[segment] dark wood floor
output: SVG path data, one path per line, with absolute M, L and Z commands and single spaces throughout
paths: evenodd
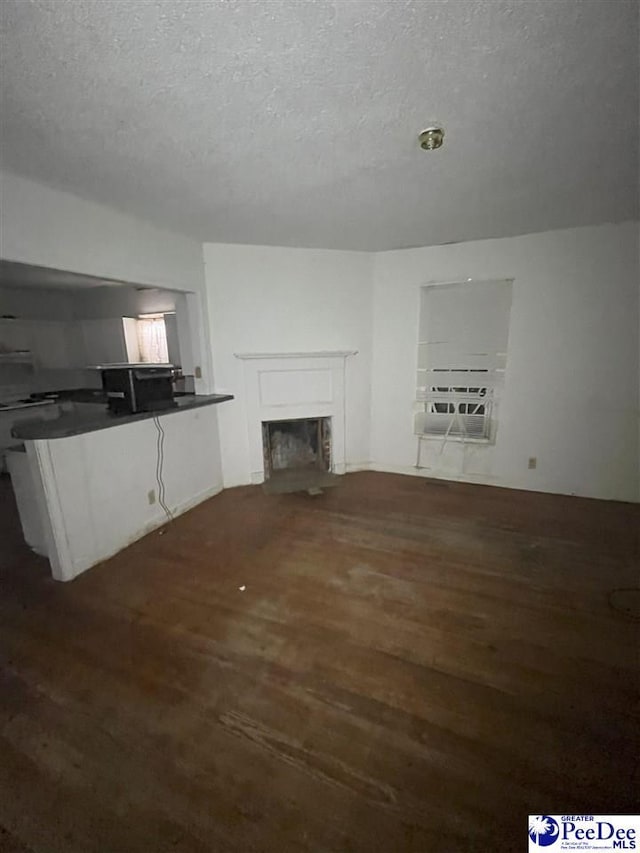
M 228 490 L 67 585 L 51 581 L 45 561 L 31 555 L 22 543 L 6 481 L 0 488 L 1 638 L 0 847 L 17 851 L 99 853 L 182 851 L 421 851 L 524 851 L 528 813 L 634 812 L 637 806 L 633 780 L 638 752 L 637 626 L 608 608 L 607 589 L 638 583 L 638 507 L 371 473 L 348 475 L 341 486 L 318 497 L 299 495 L 266 496 L 260 486 Z

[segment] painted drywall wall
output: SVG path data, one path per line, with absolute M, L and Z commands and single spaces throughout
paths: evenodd
M 435 247 L 378 253 L 373 266 L 372 447 L 373 468 L 415 474 L 417 440 L 412 430 L 420 288 L 426 284 L 481 279 L 514 279 L 506 376 L 495 446 L 480 447 L 430 440 L 423 441 L 422 474 L 526 489 L 623 500 L 639 500 L 638 463 L 638 227 L 634 222 Z M 537 458 L 537 468 L 528 469 L 529 457 Z
M 202 260 L 200 244 L 188 238 L 161 230 L 147 223 L 106 207 L 51 188 L 14 174 L 3 172 L 0 180 L 3 214 L 0 254 L 3 259 L 119 280 L 183 290 L 200 290 L 202 286 Z
M 157 500 L 158 486 L 156 481 L 157 433 L 153 420 L 143 420 L 77 436 L 46 441 L 26 442 L 46 533 L 53 576 L 59 580 L 68 580 L 117 552 L 146 533 L 164 524 L 167 518 Z M 216 406 L 158 416 L 165 433 L 163 473 L 166 504 L 175 516 L 222 490 L 222 478 L 218 448 Z M 148 493 L 155 490 L 156 502 L 149 505 Z
M 206 244 L 206 288 L 200 245 L 125 215 L 12 175 L 2 175 L 3 214 L 0 256 L 11 260 L 193 292 L 187 311 L 196 334 L 194 364 L 200 364 L 205 377 L 197 390 L 229 390 L 240 398 L 221 413 L 226 486 L 248 481 L 246 422 L 242 397 L 242 366 L 233 356 L 234 351 L 271 351 L 358 348 L 360 353 L 348 366 L 348 461 L 352 467 L 364 467 L 371 458 L 376 468 L 415 473 L 416 441 L 412 427 L 419 289 L 423 284 L 485 278 L 514 278 L 507 380 L 496 444 L 486 449 L 448 445 L 442 453 L 432 444 L 423 460 L 429 475 L 547 491 L 638 500 L 639 298 L 638 294 L 638 223 L 567 230 L 505 239 L 375 254 Z M 530 456 L 538 458 L 535 471 L 525 467 Z M 211 352 L 218 372 L 214 386 L 211 369 Z
M 250 482 L 249 445 L 243 370 L 243 362 L 235 358 L 234 353 L 261 352 L 266 353 L 303 352 L 356 349 L 358 354 L 346 360 L 346 458 L 348 469 L 364 467 L 369 461 L 371 348 L 371 256 L 364 253 L 218 244 L 206 244 L 204 248 L 206 282 L 209 301 L 215 372 L 218 389 L 236 394 L 236 400 L 220 409 L 220 428 L 224 484 L 230 486 Z
M 0 316 L 7 315 L 12 315 L 18 318 L 50 320 L 71 320 L 74 315 L 74 298 L 71 292 L 60 289 L 29 287 L 12 287 L 0 286 Z
M 170 360 L 183 368 L 183 372 L 192 375 L 194 371 L 195 357 L 191 343 L 194 337 L 192 333 L 186 292 L 155 288 L 143 288 L 128 286 L 106 286 L 91 289 L 78 294 L 75 305 L 75 315 L 78 319 L 95 318 L 105 319 L 109 318 L 134 317 L 148 313 L 171 313 L 175 316 L 166 319 Z
M 0 233 L 0 257 L 6 260 L 185 292 L 180 321 L 183 363 L 189 373 L 199 366 L 201 375 L 194 384 L 198 394 L 215 390 L 214 383 L 201 243 L 167 232 L 137 219 L 13 174 L 0 174 L 2 205 L 2 227 Z M 95 440 L 87 438 L 55 445 L 54 463 L 63 484 L 81 466 L 83 487 L 75 498 L 68 483 L 64 488 L 64 524 L 69 514 L 71 547 L 80 549 L 80 556 L 73 555 L 74 573 L 117 550 L 163 519 L 157 506 L 145 506 L 147 483 L 155 468 L 153 425 L 147 422 L 131 426 L 132 432 L 123 437 L 124 426 L 94 434 Z M 167 462 L 166 478 L 168 498 L 176 507 L 187 508 L 221 487 L 220 454 L 216 408 L 212 407 L 204 414 L 193 415 L 191 427 L 186 413 L 172 414 L 168 428 L 168 444 L 173 447 Z M 98 522 L 100 512 L 109 522 L 101 533 Z M 141 502 L 139 494 L 135 489 L 144 488 Z
M 184 294 L 176 291 L 156 288 L 140 288 L 124 286 L 107 286 L 88 289 L 78 294 L 76 301 L 75 316 L 79 318 L 106 318 L 120 316 L 136 316 L 147 313 L 160 313 L 176 311 L 176 301 L 180 298 L 184 298 Z
M 192 357 L 184 358 L 201 368 L 202 378 L 195 383 L 198 393 L 206 393 L 214 390 L 208 325 L 203 320 L 207 313 L 207 298 L 204 286 L 204 271 L 201 244 L 186 237 L 168 232 L 125 214 L 8 172 L 1 172 L 0 189 L 2 204 L 2 227 L 0 231 L 0 257 L 6 260 L 146 285 L 188 292 L 187 307 L 192 337 Z
M 80 357 L 73 364 L 63 365 L 64 356 L 71 359 L 76 352 L 75 339 L 77 335 L 73 322 L 75 300 L 72 293 L 62 289 L 30 287 L 0 287 L 0 349 L 27 349 L 33 352 L 33 363 L 27 364 L 0 363 L 0 400 L 15 400 L 33 393 L 62 388 L 80 387 L 91 382 L 92 376 L 80 368 L 82 361 Z M 12 315 L 18 319 L 12 320 L 2 319 L 2 315 Z

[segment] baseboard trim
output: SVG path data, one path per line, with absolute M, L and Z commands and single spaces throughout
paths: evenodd
M 399 466 L 383 465 L 372 462 L 369 469 L 376 472 L 397 474 L 455 482 L 462 482 L 486 485 L 502 485 L 497 482 L 493 482 L 486 474 L 480 474 L 476 475 L 469 473 L 464 477 L 452 475 L 445 477 L 437 474 L 430 469 L 424 468 L 417 468 L 414 466 Z
M 143 526 L 114 550 L 91 559 L 89 563 L 85 560 L 74 561 L 72 572 L 69 576 L 55 578 L 58 580 L 69 581 L 96 565 L 105 561 L 119 553 L 130 545 L 152 532 L 161 528 L 168 523 L 166 516 L 157 516 Z M 223 491 L 223 484 L 216 484 L 177 504 L 169 507 L 171 513 L 174 518 L 178 517 L 203 502 L 215 496 Z
M 349 473 L 365 471 L 373 470 L 372 467 L 372 463 L 369 461 L 362 461 L 360 462 L 355 462 L 347 463 L 346 468 L 346 472 Z
M 451 475 L 447 476 L 438 475 L 430 469 L 422 468 L 417 469 L 413 466 L 398 466 L 384 465 L 377 463 L 371 463 L 370 470 L 382 473 L 398 474 L 447 482 L 462 483 L 507 489 L 517 491 L 559 495 L 589 500 L 600 500 L 634 504 L 640 503 L 638 499 L 613 496 L 561 491 L 552 488 L 532 487 L 526 487 L 522 484 L 506 483 L 493 479 L 485 474 L 480 475 L 468 474 L 464 477 Z
M 220 483 L 208 488 L 177 505 L 175 508 L 170 508 L 173 515 L 178 516 L 189 510 L 197 505 L 210 498 L 215 496 L 223 491 L 223 487 L 222 483 Z

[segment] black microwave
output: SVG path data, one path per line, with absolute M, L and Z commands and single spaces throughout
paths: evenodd
M 178 406 L 173 397 L 173 370 L 172 365 L 121 364 L 101 366 L 103 391 L 106 393 L 109 410 L 115 414 L 121 414 L 157 411 Z

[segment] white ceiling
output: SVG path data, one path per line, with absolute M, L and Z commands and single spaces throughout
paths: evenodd
M 638 217 L 638 0 L 165 0 L 3 0 L 0 13 L 4 29 L 1 138 L 6 168 L 204 240 L 374 250 L 466 240 Z M 435 118 L 447 129 L 444 149 L 426 154 L 417 147 L 417 133 Z

